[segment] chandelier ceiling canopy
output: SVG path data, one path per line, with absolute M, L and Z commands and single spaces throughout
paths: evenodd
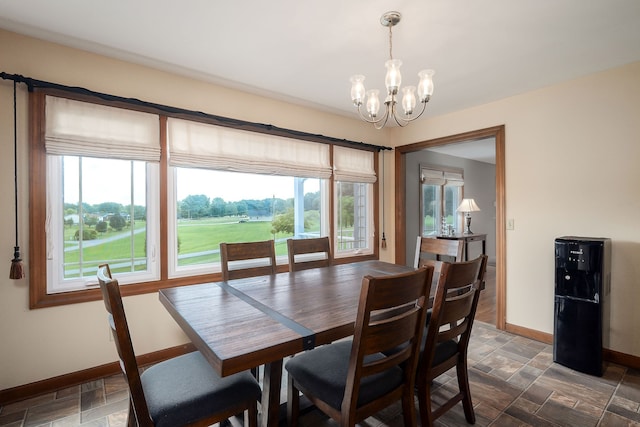
M 401 89 L 401 74 L 400 69 L 403 61 L 393 58 L 392 46 L 392 27 L 398 24 L 401 19 L 401 13 L 394 11 L 384 13 L 380 19 L 381 25 L 389 28 L 389 59 L 384 63 L 387 70 L 385 79 L 386 95 L 383 114 L 379 115 L 380 106 L 379 89 L 366 90 L 364 85 L 365 75 L 355 75 L 350 78 L 352 84 L 351 91 L 351 98 L 361 118 L 367 122 L 374 124 L 377 130 L 383 128 L 391 117 L 399 126 L 403 126 L 418 118 L 423 114 L 432 95 L 434 87 L 433 80 L 434 71 L 428 69 L 418 72 L 419 80 L 417 91 L 415 86 L 407 86 Z M 397 97 L 402 90 L 402 112 L 398 112 Z M 418 100 L 422 105 L 418 114 L 415 110 Z M 365 105 L 365 113 L 361 107 Z

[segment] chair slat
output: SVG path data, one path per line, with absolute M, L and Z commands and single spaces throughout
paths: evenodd
M 333 261 L 333 257 L 328 236 L 319 238 L 299 239 L 287 239 L 289 267 L 289 271 L 298 271 L 306 269 L 330 266 Z M 313 255 L 323 258 L 317 260 L 316 257 L 310 257 Z

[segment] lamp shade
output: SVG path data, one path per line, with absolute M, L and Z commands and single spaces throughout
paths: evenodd
M 459 206 L 458 205 L 457 211 L 462 212 L 471 212 L 480 211 L 480 209 L 476 203 L 474 199 L 470 198 L 471 199 L 464 198 L 466 199 L 463 199 Z

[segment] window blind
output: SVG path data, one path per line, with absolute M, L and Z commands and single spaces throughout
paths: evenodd
M 421 183 L 429 185 L 444 185 L 446 182 L 444 178 L 444 171 L 424 168 L 421 171 Z
M 171 166 L 191 167 L 241 172 L 316 178 L 329 178 L 331 174 L 329 154 L 329 145 L 311 142 L 218 126 L 180 119 L 169 118 L 167 122 L 168 128 L 169 162 Z
M 435 169 L 427 168 L 421 168 L 421 181 L 423 184 L 434 185 L 443 185 L 460 187 L 464 186 L 464 181 L 462 172 L 448 171 L 444 171 Z
M 334 168 L 334 180 L 340 181 L 372 183 L 376 182 L 376 176 L 374 166 L 374 152 L 353 149 L 339 146 L 334 146 L 333 152 Z
M 449 186 L 453 186 L 460 187 L 464 186 L 464 182 L 462 173 L 445 171 L 444 173 L 444 177 L 446 182 L 445 185 Z
M 159 127 L 159 115 L 89 103 L 46 95 L 46 116 L 45 147 L 48 154 L 98 157 L 159 162 L 160 156 Z

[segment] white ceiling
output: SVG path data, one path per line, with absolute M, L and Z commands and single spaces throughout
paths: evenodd
M 378 22 L 385 11 L 396 10 L 402 13 L 402 20 L 393 30 L 394 57 L 403 60 L 403 84 L 417 84 L 417 71 L 423 68 L 435 68 L 435 92 L 426 114 L 433 116 L 485 103 L 602 70 L 640 60 L 640 1 L 636 0 L 339 0 L 255 0 L 233 1 L 195 0 L 0 0 L 0 28 L 206 80 L 252 92 L 355 117 L 349 94 L 349 76 L 357 73 L 366 74 L 366 88 L 384 88 L 384 62 L 388 56 L 388 30 Z
M 0 28 L 239 89 L 351 117 L 357 117 L 349 96 L 351 74 L 365 74 L 365 87 L 382 89 L 384 85 L 384 62 L 389 56 L 388 29 L 379 24 L 381 15 L 390 10 L 400 11 L 403 20 L 393 29 L 393 58 L 403 59 L 403 85 L 417 84 L 417 72 L 424 68 L 435 68 L 435 92 L 425 115 L 433 116 L 479 105 L 567 80 L 640 60 L 640 0 L 321 0 L 255 0 L 233 1 L 197 0 L 0 0 Z M 493 141 L 479 143 L 448 145 L 434 150 L 456 156 L 494 163 Z
M 426 150 L 449 155 L 488 163 L 495 164 L 495 138 L 488 138 L 470 142 L 458 143 L 454 143 L 430 148 Z

